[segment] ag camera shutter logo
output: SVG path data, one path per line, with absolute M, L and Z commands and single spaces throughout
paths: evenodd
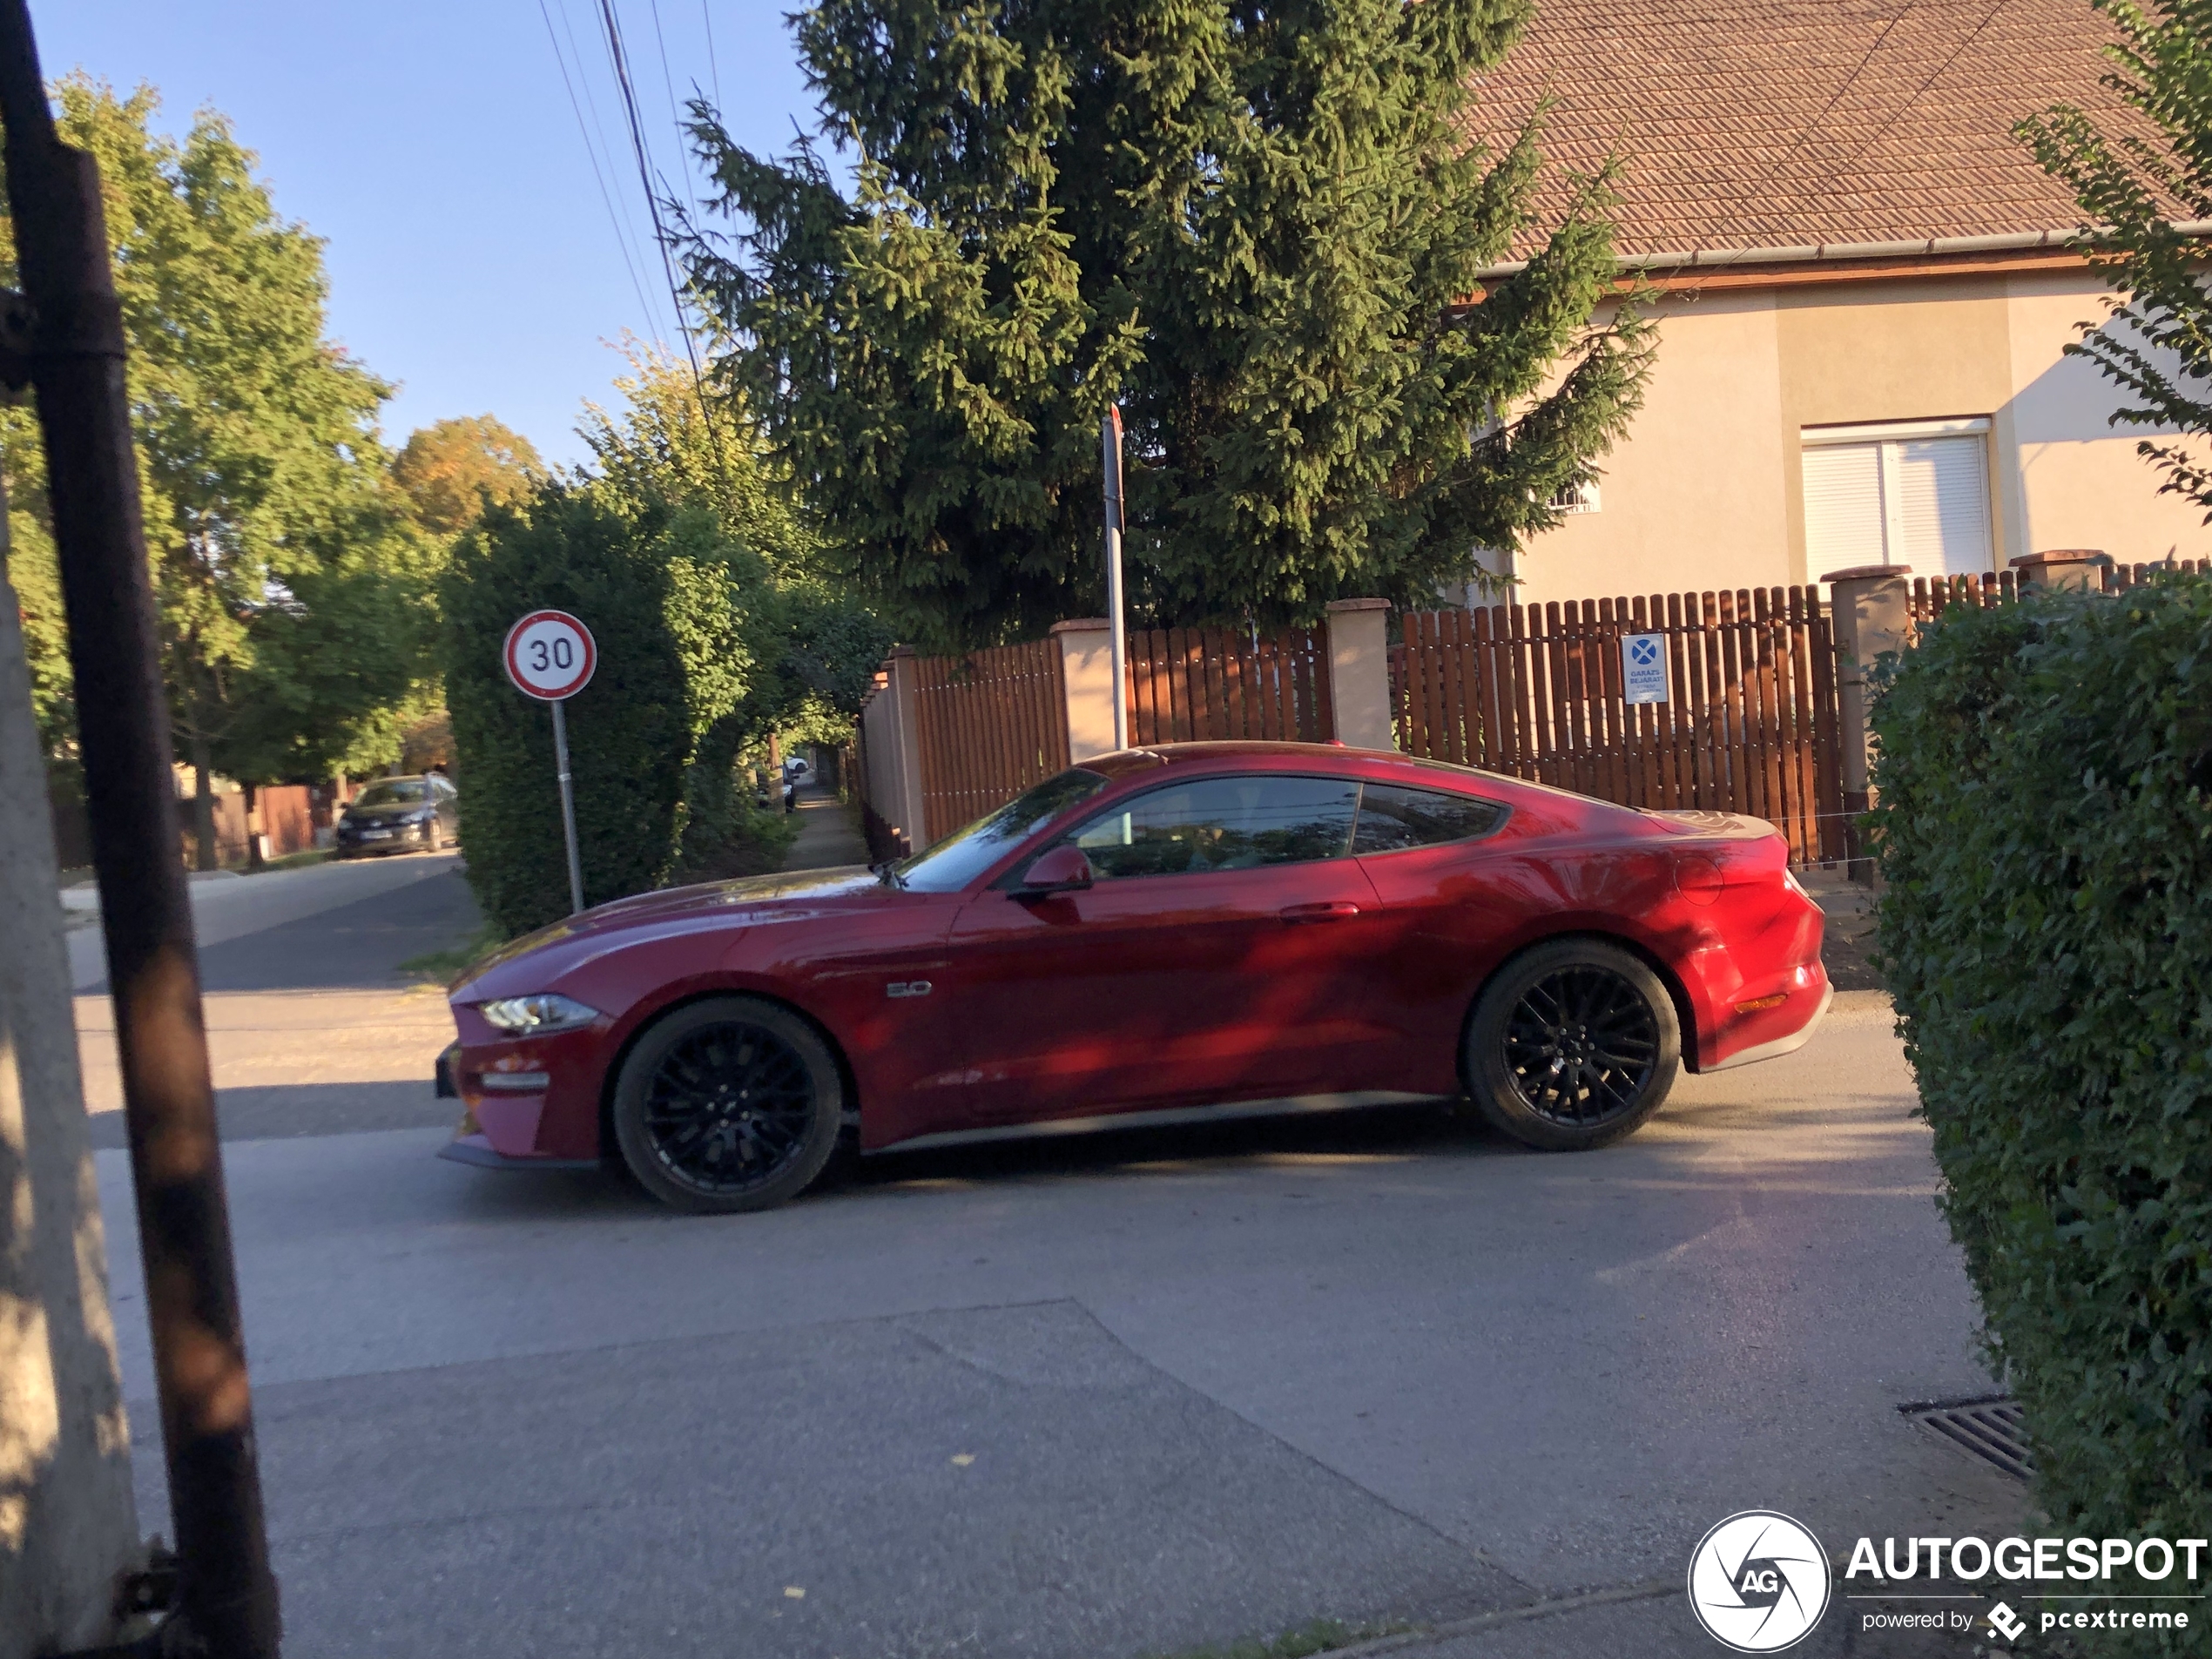
M 1693 1612 L 1707 1633 L 1733 1651 L 1757 1654 L 1778 1652 L 1798 1642 L 1816 1627 L 1829 1602 L 1832 1581 L 1826 1554 L 1810 1529 L 1777 1511 L 1750 1510 L 1730 1516 L 1708 1531 L 1693 1553 L 1687 1584 Z

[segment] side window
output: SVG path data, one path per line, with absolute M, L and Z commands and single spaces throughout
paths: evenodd
M 1069 839 L 1085 851 L 1099 879 L 1251 868 L 1342 857 L 1349 849 L 1359 786 L 1354 780 L 1291 776 L 1249 775 L 1202 779 L 1153 790 L 1084 825 Z
M 1362 795 L 1353 842 L 1354 853 L 1366 854 L 1470 840 L 1487 833 L 1503 821 L 1507 809 L 1495 803 L 1447 792 L 1368 784 Z

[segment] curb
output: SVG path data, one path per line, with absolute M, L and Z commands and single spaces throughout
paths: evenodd
M 1412 1632 L 1406 1632 L 1331 1651 L 1329 1659 L 1369 1659 L 1370 1655 L 1414 1654 L 1429 1646 L 1505 1626 L 1602 1606 L 1655 1597 L 1682 1589 L 1679 1580 L 1669 1578 L 1539 1601 L 1519 1607 L 1478 1615 Z

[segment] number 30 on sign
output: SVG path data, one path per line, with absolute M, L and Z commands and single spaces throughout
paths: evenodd
M 590 681 L 596 667 L 596 645 L 589 631 L 577 617 L 558 610 L 540 610 L 524 616 L 509 629 L 502 654 L 506 671 L 512 683 L 528 696 L 556 703 L 574 695 Z

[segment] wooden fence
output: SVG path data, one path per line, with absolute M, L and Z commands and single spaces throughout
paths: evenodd
M 1061 648 L 1054 639 L 974 651 L 967 656 L 916 658 L 915 710 L 924 820 L 921 846 L 941 839 L 1067 766 L 1069 760 Z
M 2021 587 L 2014 571 L 2007 570 L 1975 576 L 1914 577 L 1911 583 L 1911 615 L 1915 623 L 1931 620 L 1950 606 L 1963 604 L 1989 607 L 2018 598 Z M 2095 590 L 2112 594 L 2143 585 L 2160 571 L 2171 570 L 2201 574 L 2212 568 L 2212 560 L 2194 561 L 2178 560 L 2162 563 L 2096 564 L 2087 568 Z
M 1127 639 L 1130 741 L 1136 745 L 1218 739 L 1325 742 L 1335 736 L 1326 631 L 1299 628 L 1271 638 L 1226 626 L 1136 631 Z
M 1411 753 L 1480 767 L 1634 806 L 1730 811 L 1768 819 L 1788 835 L 1793 862 L 1828 861 L 1846 855 L 1838 747 L 1836 658 L 1829 619 L 1815 587 L 1791 587 L 1409 613 L 1401 618 L 1403 642 L 1393 651 L 1393 701 L 1401 748 Z M 1621 641 L 1624 634 L 1662 635 L 1668 702 L 1631 705 L 1626 702 Z

